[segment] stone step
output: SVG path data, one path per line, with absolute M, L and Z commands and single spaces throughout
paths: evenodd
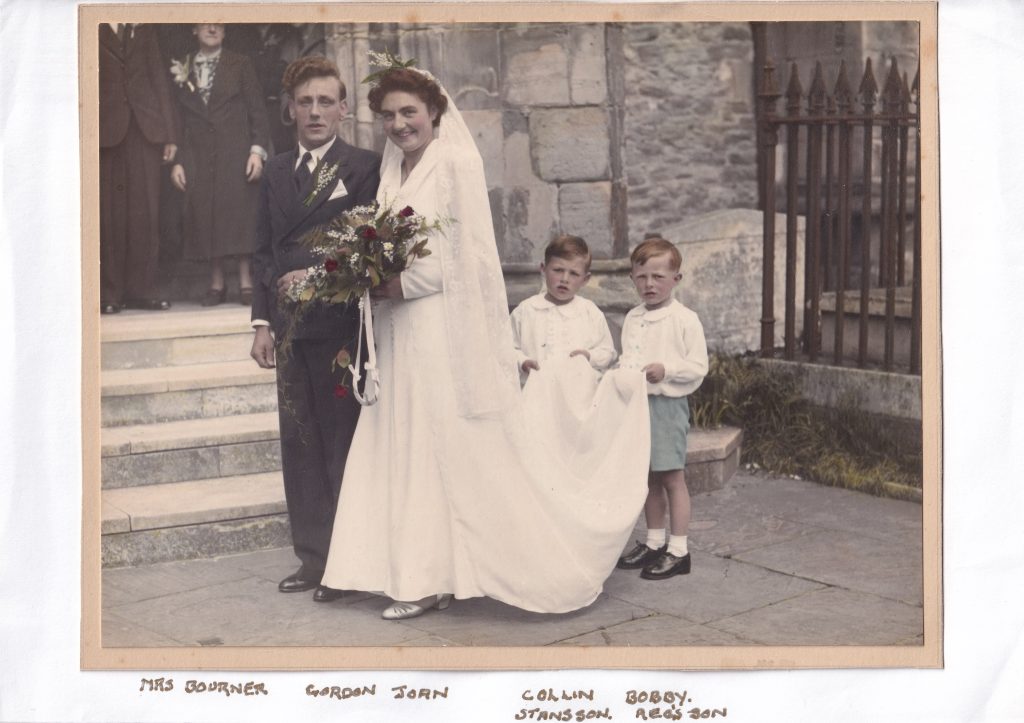
M 280 470 L 280 451 L 277 412 L 260 413 L 105 428 L 101 430 L 102 484 L 104 489 L 132 487 L 268 472 Z
M 101 424 L 106 427 L 263 412 L 277 409 L 276 372 L 259 368 L 252 360 L 248 360 L 196 363 L 187 365 L 129 369 L 109 369 L 101 372 L 102 397 Z
M 102 493 L 102 557 L 104 566 L 123 566 L 221 555 L 290 545 L 290 536 L 282 481 L 279 470 L 155 483 L 136 480 L 134 486 L 127 476 L 132 471 L 125 469 L 118 485 L 105 484 Z M 691 430 L 686 471 L 688 487 L 693 494 L 719 489 L 727 483 L 738 467 L 742 434 L 739 429 Z M 125 429 L 103 430 L 104 462 L 135 457 L 189 452 L 183 445 L 213 441 L 195 438 L 204 433 L 199 422 L 148 425 L 147 433 L 125 441 Z M 241 446 L 248 440 L 261 440 L 276 432 L 276 420 L 267 419 L 273 415 L 240 415 L 234 439 Z M 178 461 L 166 465 L 189 473 L 199 468 Z M 158 434 L 155 428 L 163 427 L 165 434 Z M 226 449 L 208 445 L 204 449 Z
M 250 323 L 250 309 L 237 304 L 228 304 L 212 307 L 203 307 L 193 303 L 175 303 L 170 310 L 161 312 L 126 310 L 118 314 L 101 317 L 101 369 L 128 369 L 249 359 L 253 335 Z
M 722 427 L 715 429 L 691 429 L 687 436 L 687 450 L 685 475 L 688 492 L 694 494 L 721 489 L 732 478 L 739 466 L 742 437 L 742 430 L 732 427 Z
M 280 472 L 196 480 L 102 491 L 102 560 L 104 566 L 123 566 L 222 555 L 290 545 L 290 537 L 283 488 Z

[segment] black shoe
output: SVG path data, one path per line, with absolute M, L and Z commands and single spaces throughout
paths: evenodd
M 280 582 L 278 588 L 280 592 L 286 593 L 303 592 L 314 589 L 319 586 L 321 575 L 309 576 L 306 571 L 300 568 L 297 572 L 287 577 Z
M 124 303 L 124 307 L 128 309 L 145 310 L 167 310 L 171 308 L 171 303 L 166 300 L 153 298 L 151 299 L 138 299 L 128 300 Z
M 321 584 L 317 586 L 313 596 L 314 602 L 329 602 L 343 598 L 344 591 L 325 586 Z
M 638 542 L 634 548 L 620 557 L 616 565 L 618 569 L 637 569 L 642 568 L 654 562 L 660 555 L 666 551 L 667 545 L 661 547 L 657 549 L 652 549 L 644 543 Z
M 224 303 L 226 299 L 226 288 L 216 289 L 211 288 L 206 291 L 204 296 L 199 303 L 204 307 L 215 306 Z
M 681 558 L 666 551 L 655 561 L 643 569 L 640 576 L 645 579 L 652 580 L 658 580 L 667 578 L 677 575 L 689 574 L 691 569 L 691 559 L 689 553 Z

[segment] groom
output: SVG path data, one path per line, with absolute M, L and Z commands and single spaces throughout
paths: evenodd
M 289 64 L 281 83 L 289 98 L 288 109 L 297 131 L 298 149 L 278 155 L 268 162 L 261 187 L 253 266 L 254 279 L 252 321 L 256 333 L 250 354 L 262 368 L 277 368 L 277 377 L 282 469 L 294 550 L 302 566 L 278 584 L 280 592 L 301 592 L 315 589 L 313 600 L 323 603 L 340 597 L 341 593 L 321 585 L 344 468 L 360 407 L 340 384 L 341 370 L 332 370 L 332 362 L 343 347 L 354 354 L 360 320 L 356 306 L 319 305 L 298 314 L 295 305 L 281 298 L 287 287 L 320 261 L 302 242 L 303 235 L 355 206 L 374 201 L 379 181 L 380 155 L 350 146 L 336 136 L 347 111 L 346 90 L 335 64 L 323 57 L 302 57 Z

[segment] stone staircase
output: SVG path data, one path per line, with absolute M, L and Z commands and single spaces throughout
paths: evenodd
M 248 308 L 230 304 L 208 309 L 179 302 L 168 312 L 127 312 L 101 319 L 102 560 L 107 567 L 200 557 L 289 545 L 290 539 L 280 471 L 275 372 L 259 369 L 248 356 L 252 338 Z
M 247 308 L 230 304 L 209 308 L 177 302 L 169 312 L 127 312 L 101 318 L 102 562 L 110 567 L 206 557 L 291 545 L 280 467 L 275 372 L 259 369 L 249 357 L 252 335 Z M 687 482 L 693 494 L 721 488 L 738 468 L 741 433 L 737 429 L 691 430 L 688 447 Z

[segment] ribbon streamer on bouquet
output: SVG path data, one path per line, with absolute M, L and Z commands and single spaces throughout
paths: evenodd
M 379 372 L 376 365 L 376 356 L 371 305 L 368 289 L 359 300 L 360 318 L 360 325 L 356 356 L 352 364 L 348 368 L 353 377 L 352 386 L 354 396 L 362 406 L 370 406 L 377 403 L 380 385 Z M 361 364 L 362 360 L 363 341 L 364 329 L 366 338 L 367 358 L 365 365 Z M 362 377 L 360 370 L 361 365 L 366 372 L 366 380 L 361 394 L 359 387 L 359 383 Z

